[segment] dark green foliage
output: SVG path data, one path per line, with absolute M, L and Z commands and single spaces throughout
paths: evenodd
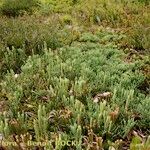
M 43 52 L 44 42 L 46 42 L 47 47 L 52 49 L 54 50 L 64 45 L 65 44 L 69 44 L 73 40 L 76 35 L 69 30 L 71 29 L 61 29 L 58 21 L 56 18 L 52 20 L 52 18 L 46 19 L 48 18 L 42 19 L 34 17 L 33 17 L 26 16 L 15 19 L 10 18 L 12 19 L 1 18 L 0 23 L 1 28 L 0 29 L 0 42 L 1 40 L 0 49 L 1 47 L 0 52 L 1 53 L 0 58 L 1 63 L 0 68 L 1 74 L 6 72 L 6 70 L 13 69 L 16 73 L 20 72 L 20 68 L 21 66 L 29 55 L 36 54 L 42 54 Z
M 140 2 L 147 4 L 147 5 L 150 4 L 150 1 L 148 0 L 137 0 Z
M 147 23 L 146 23 L 143 25 L 140 24 L 136 25 L 133 26 L 129 33 L 130 37 L 126 37 L 129 39 L 126 39 L 126 40 L 130 46 L 137 50 L 138 51 L 142 51 L 140 52 L 144 51 L 149 52 L 150 48 L 150 29 L 148 25 L 148 22 L 149 20 L 147 20 Z
M 31 14 L 33 10 L 33 8 L 37 6 L 38 5 L 38 1 L 36 0 L 20 0 L 22 1 L 18 0 L 5 0 L 2 5 L 1 10 L 2 14 L 7 16 L 12 17 L 10 16 L 14 17 L 24 14 L 25 12 L 29 12 Z
M 55 21 L 56 25 L 52 24 L 52 22 L 48 22 L 46 23 L 47 20 L 42 20 L 38 19 L 37 21 L 36 17 L 31 17 L 31 18 L 27 16 L 19 19 L 9 19 L 7 20 L 2 18 L 0 22 L 1 25 L 0 34 L 2 44 L 6 47 L 12 48 L 12 46 L 16 48 L 25 48 L 25 53 L 31 54 L 32 50 L 34 53 L 38 53 L 42 47 L 43 43 L 44 45 L 44 41 L 46 42 L 49 48 L 56 49 L 60 44 L 61 43 L 57 41 L 58 33 L 57 33 L 59 25 L 57 21 L 58 20 L 53 20 L 53 24 Z M 40 22 L 45 22 L 45 24 Z

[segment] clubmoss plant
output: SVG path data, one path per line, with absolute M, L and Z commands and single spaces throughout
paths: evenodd
M 45 108 L 45 106 L 43 106 L 39 105 L 38 112 L 38 116 L 37 120 L 34 120 L 34 127 L 36 140 L 39 141 L 45 139 L 46 139 L 47 135 L 47 122 L 48 124 L 47 120 Z

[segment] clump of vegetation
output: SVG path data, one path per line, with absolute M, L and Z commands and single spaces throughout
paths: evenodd
M 1 25 L 0 33 L 1 37 L 2 44 L 6 47 L 12 48 L 12 46 L 16 48 L 21 48 L 25 47 L 27 53 L 31 54 L 32 49 L 34 52 L 35 53 L 41 49 L 44 42 L 45 41 L 50 48 L 55 49 L 60 42 L 57 41 L 57 37 L 58 33 L 57 33 L 59 26 L 57 19 L 53 20 L 53 24 L 55 21 L 56 25 L 52 24 L 51 19 L 39 19 L 35 17 L 32 17 L 27 16 L 23 17 L 22 19 L 22 17 L 15 19 L 11 18 L 11 19 L 2 18 L 0 23 Z
M 23 17 L 6 19 L 7 18 L 1 18 L 0 23 L 1 27 L 0 30 L 1 46 L 0 44 L 1 50 L 1 55 L 0 57 L 1 65 L 0 67 L 1 73 L 6 73 L 7 68 L 8 69 L 12 69 L 16 72 L 20 72 L 20 68 L 24 63 L 28 56 L 32 55 L 33 54 L 42 54 L 43 52 L 44 43 L 46 42 L 47 47 L 52 49 L 54 50 L 66 44 L 70 43 L 77 38 L 80 31 L 75 30 L 72 28 L 61 28 L 61 25 L 58 19 L 53 17 L 47 18 L 41 18 L 26 16 Z M 12 61 L 11 63 L 9 62 Z
M 150 47 L 150 29 L 147 25 L 149 24 L 145 23 L 145 25 L 139 24 L 135 24 L 129 32 L 127 38 L 129 39 L 126 39 L 127 43 L 127 45 L 128 45 L 133 48 L 140 52 L 145 51 L 149 53 Z
M 31 14 L 33 12 L 33 8 L 38 6 L 38 1 L 36 0 L 21 0 L 23 1 L 15 0 L 6 0 L 2 3 L 1 10 L 2 14 L 10 17 L 15 17 L 21 15 L 22 15 L 27 12 Z

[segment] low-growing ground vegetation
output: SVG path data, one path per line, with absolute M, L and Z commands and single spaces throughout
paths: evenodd
M 35 148 L 51 150 L 72 149 L 87 149 L 91 150 L 98 149 L 120 150 L 124 149 L 137 150 L 149 150 L 150 146 L 150 97 L 149 93 L 150 83 L 150 60 L 149 56 L 150 48 L 150 5 L 148 0 L 110 0 L 58 0 L 23 0 L 19 3 L 18 0 L 1 0 L 0 3 L 0 133 L 3 139 L 1 148 L 12 149 L 33 149 Z M 52 140 L 44 146 L 40 145 L 29 145 L 28 141 L 43 142 L 47 140 Z M 15 145 L 5 146 L 8 141 L 17 143 Z M 76 143 L 67 145 L 68 141 Z

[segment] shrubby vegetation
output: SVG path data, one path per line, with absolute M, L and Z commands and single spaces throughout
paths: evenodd
M 20 0 L 7 0 L 3 1 L 1 8 L 1 10 L 2 14 L 10 17 L 15 17 L 21 15 L 22 15 L 26 12 L 32 13 L 34 7 L 38 6 L 38 1 L 36 0 L 22 0 L 20 3 Z
M 15 141 L 19 150 L 28 145 L 26 141 L 31 140 L 31 135 L 33 141 L 41 142 L 47 139 L 55 142 L 46 145 L 46 149 L 104 149 L 127 149 L 136 150 L 137 146 L 141 149 L 146 150 L 150 148 L 149 131 L 150 114 L 149 79 L 149 48 L 150 50 L 149 35 L 149 1 L 145 0 L 134 1 L 125 0 L 121 1 L 109 0 L 90 0 L 86 1 L 78 0 L 34 0 L 30 1 L 26 0 L 21 1 L 15 0 L 8 0 L 4 1 L 0 1 L 0 9 L 1 13 L 0 24 L 0 99 L 0 132 L 3 137 L 3 141 Z M 75 141 L 77 145 L 63 145 L 62 142 Z M 16 149 L 16 147 L 10 147 L 10 149 Z

